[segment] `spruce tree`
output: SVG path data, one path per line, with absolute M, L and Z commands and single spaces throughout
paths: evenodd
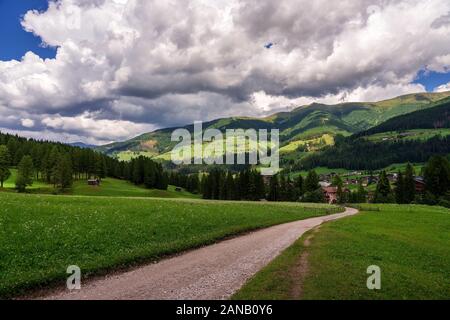
M 16 187 L 19 192 L 23 192 L 25 191 L 27 186 L 31 186 L 33 183 L 34 171 L 32 158 L 29 156 L 24 156 L 20 162 L 18 166 L 18 170 L 16 180 Z
M 3 145 L 1 146 L 0 147 L 0 187 L 3 188 L 4 182 L 5 181 L 10 177 L 11 173 L 9 169 L 10 161 L 10 155 L 7 147 Z
M 229 172 L 227 173 L 226 182 L 227 196 L 227 200 L 237 200 L 236 197 L 235 183 L 233 175 L 231 172 Z
M 392 194 L 392 191 L 389 180 L 388 181 L 387 175 L 385 171 L 382 171 L 379 177 L 379 180 L 376 189 L 374 197 L 374 203 L 390 203 L 394 202 L 394 198 Z
M 308 192 L 313 192 L 320 188 L 319 183 L 319 178 L 317 174 L 314 170 L 309 171 L 309 172 L 305 181 L 305 191 Z
M 297 198 L 299 198 L 303 196 L 305 191 L 304 188 L 304 180 L 302 176 L 303 175 L 299 175 L 296 180 L 296 183 L 295 183 L 297 191 Z
M 268 200 L 271 201 L 276 202 L 274 201 L 279 201 L 279 182 L 278 177 L 277 175 L 273 175 L 270 180 L 269 187 Z
M 408 162 L 406 169 L 404 177 L 404 203 L 408 204 L 412 203 L 415 199 L 416 191 L 415 185 L 414 176 L 415 175 L 413 166 L 409 163 Z
M 395 189 L 395 194 L 396 202 L 399 204 L 404 204 L 406 203 L 405 188 L 405 180 L 403 176 L 402 172 L 399 172 Z
M 424 169 L 424 177 L 426 185 L 426 190 L 436 197 L 444 196 L 450 188 L 450 163 L 445 157 L 441 156 L 434 156 L 428 162 Z
M 72 168 L 72 164 L 69 155 L 60 155 L 60 156 L 55 166 L 54 174 L 54 178 L 55 184 L 58 188 L 65 189 L 71 187 L 73 183 Z
M 359 182 L 357 194 L 356 198 L 356 202 L 359 203 L 365 203 L 367 200 L 367 193 L 363 186 L 362 181 L 361 179 Z
M 266 194 L 266 188 L 263 177 L 260 172 L 255 170 L 255 179 L 256 191 L 257 199 L 258 201 L 265 198 Z
M 288 190 L 286 178 L 284 175 L 281 175 L 279 181 L 279 193 L 278 200 L 281 201 L 288 201 Z

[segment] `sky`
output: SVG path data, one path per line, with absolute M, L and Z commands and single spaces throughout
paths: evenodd
M 17 133 L 29 137 L 62 141 L 100 144 L 127 139 L 158 128 L 178 126 L 197 121 L 205 121 L 228 116 L 264 116 L 314 102 L 335 103 L 346 101 L 376 101 L 410 93 L 450 90 L 450 2 L 446 0 L 279 0 L 185 0 L 181 6 L 179 1 L 135 0 L 0 0 L 0 131 Z

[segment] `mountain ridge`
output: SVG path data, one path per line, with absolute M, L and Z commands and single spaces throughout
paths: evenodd
M 318 138 L 327 135 L 334 137 L 338 134 L 348 136 L 374 127 L 394 117 L 429 108 L 439 101 L 450 97 L 450 91 L 439 93 L 415 93 L 375 102 L 347 102 L 333 105 L 314 103 L 297 107 L 288 112 L 280 112 L 263 118 L 247 117 L 225 117 L 203 123 L 203 129 L 215 128 L 223 131 L 227 129 L 280 129 L 280 138 L 282 146 Z M 134 138 L 120 142 L 116 142 L 94 148 L 97 150 L 120 158 L 124 154 L 128 155 L 124 158 L 142 155 L 154 158 L 159 157 L 168 152 L 175 146 L 177 142 L 171 142 L 171 133 L 176 129 L 182 128 L 193 132 L 193 123 L 184 126 L 158 129 L 152 132 L 144 133 Z

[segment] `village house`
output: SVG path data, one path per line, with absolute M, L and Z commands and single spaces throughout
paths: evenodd
M 92 179 L 88 180 L 88 185 L 91 186 L 99 186 L 100 184 L 100 180 L 98 179 Z
M 323 192 L 326 200 L 329 204 L 336 204 L 338 201 L 338 188 L 336 187 L 329 186 L 327 187 L 322 187 Z M 342 190 L 345 193 L 350 193 L 350 190 L 346 188 Z
M 416 193 L 423 193 L 425 191 L 426 185 L 425 181 L 424 181 L 423 177 L 416 177 L 414 178 L 415 186 Z

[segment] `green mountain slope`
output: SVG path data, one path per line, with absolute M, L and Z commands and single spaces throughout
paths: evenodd
M 215 128 L 224 132 L 227 129 L 280 129 L 282 146 L 286 154 L 291 153 L 291 157 L 297 157 L 296 153 L 299 146 L 307 145 L 312 151 L 334 143 L 333 137 L 339 135 L 348 136 L 369 129 L 397 116 L 433 107 L 437 101 L 450 97 L 450 92 L 443 93 L 426 93 L 412 94 L 388 100 L 372 103 L 346 103 L 334 105 L 314 104 L 299 107 L 289 112 L 278 113 L 265 118 L 234 117 L 215 120 L 204 124 L 203 129 Z M 164 159 L 176 144 L 176 142 L 171 142 L 171 135 L 175 128 L 168 128 L 145 134 L 127 141 L 114 143 L 96 148 L 108 154 L 117 156 L 125 160 L 140 155 Z M 193 132 L 193 125 L 188 125 L 183 128 Z
M 293 164 L 293 168 L 297 170 L 318 167 L 355 169 L 379 169 L 395 163 L 412 162 L 426 162 L 433 155 L 446 155 L 450 153 L 450 99 L 446 98 L 437 103 L 433 103 L 431 108 L 424 109 L 393 118 L 375 127 L 338 141 L 334 146 L 326 147 L 320 151 L 306 156 Z

